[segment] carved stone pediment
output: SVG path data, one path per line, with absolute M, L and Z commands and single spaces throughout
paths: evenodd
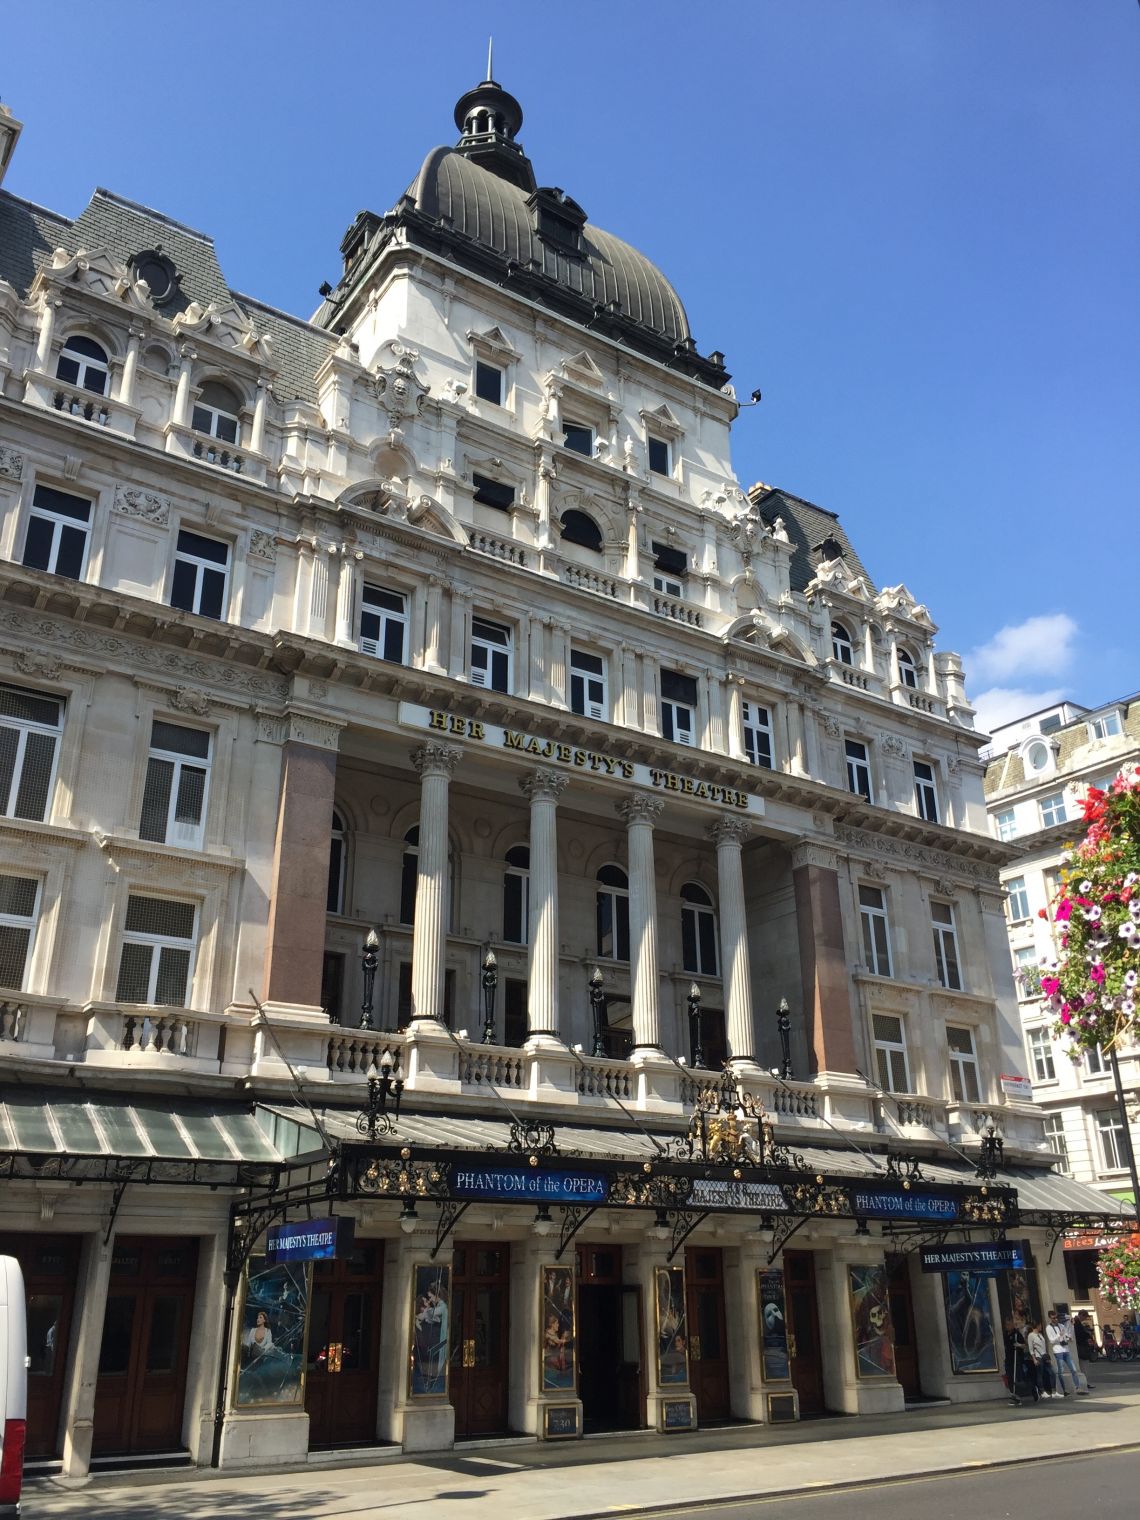
M 223 347 L 240 349 L 254 357 L 267 360 L 271 357 L 272 345 L 268 335 L 258 335 L 247 315 L 232 300 L 224 303 L 211 302 L 205 307 L 194 301 L 185 310 L 174 317 L 172 325 L 180 335 L 207 338 Z
M 120 263 L 107 251 L 80 249 L 73 255 L 62 247 L 55 249 L 50 261 L 41 271 L 32 286 L 33 295 L 52 285 L 68 285 L 140 311 L 153 311 L 147 287 L 136 280 L 128 267 Z
M 583 350 L 562 360 L 560 366 L 563 377 L 594 390 L 600 390 L 604 382 L 603 373 L 588 353 Z

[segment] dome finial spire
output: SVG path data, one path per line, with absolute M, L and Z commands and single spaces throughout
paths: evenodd
M 493 37 L 489 36 L 488 44 L 486 82 L 494 82 L 492 58 L 493 54 Z

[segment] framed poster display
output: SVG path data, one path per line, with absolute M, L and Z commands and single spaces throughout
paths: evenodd
M 966 1270 L 948 1270 L 942 1276 L 952 1373 L 956 1375 L 998 1371 L 997 1345 L 992 1314 L 990 1288 L 991 1276 Z
M 298 1407 L 304 1404 L 306 1338 L 311 1268 L 307 1262 L 292 1262 L 268 1265 L 264 1257 L 254 1257 L 248 1262 L 238 1328 L 237 1367 L 234 1383 L 234 1407 L 245 1408 L 263 1405 Z
M 540 1334 L 541 1356 L 541 1387 L 543 1392 L 570 1392 L 576 1388 L 576 1345 L 575 1274 L 572 1266 L 549 1265 L 541 1267 L 541 1315 Z
M 660 1386 L 684 1386 L 688 1384 L 688 1343 L 684 1268 L 678 1267 L 659 1268 L 655 1271 L 658 1380 Z
M 414 1397 L 446 1397 L 448 1389 L 449 1341 L 451 1297 L 451 1264 L 427 1263 L 414 1265 L 412 1273 L 412 1301 L 411 1352 L 409 1362 L 409 1396 Z
M 783 1269 L 759 1269 L 757 1273 L 757 1284 L 762 1372 L 765 1381 L 786 1380 L 790 1375 Z
M 848 1265 L 849 1294 L 854 1340 L 856 1371 L 859 1378 L 895 1378 L 896 1374 L 886 1268 L 883 1262 L 870 1265 Z

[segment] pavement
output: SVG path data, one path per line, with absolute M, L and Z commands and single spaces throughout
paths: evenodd
M 1140 1447 L 1140 1371 L 1135 1364 L 1092 1366 L 1092 1394 L 1012 1408 L 1007 1403 L 957 1406 L 925 1405 L 893 1416 L 831 1417 L 788 1426 L 733 1425 L 714 1430 L 665 1436 L 646 1432 L 562 1444 L 525 1441 L 473 1444 L 436 1458 L 356 1452 L 351 1457 L 312 1459 L 300 1468 L 232 1474 L 195 1470 L 104 1475 L 77 1483 L 60 1478 L 37 1479 L 25 1486 L 26 1520 L 102 1515 L 131 1520 L 326 1520 L 365 1520 L 588 1520 L 702 1506 L 713 1502 L 849 1489 L 930 1475 Z

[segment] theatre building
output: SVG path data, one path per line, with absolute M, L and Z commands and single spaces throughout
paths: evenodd
M 211 237 L 103 189 L 73 218 L 0 191 L 0 1244 L 22 1261 L 30 1296 L 30 1453 L 74 1476 L 107 1461 L 304 1462 L 310 1452 L 389 1442 L 424 1451 L 495 1434 L 569 1439 L 591 1432 L 902 1410 L 908 1398 L 997 1399 L 1000 1317 L 1066 1298 L 1059 1240 L 1067 1228 L 1111 1230 L 1124 1205 L 1058 1174 L 1025 1082 L 999 875 L 1012 851 L 990 835 L 963 668 L 905 585 L 879 586 L 832 513 L 773 486 L 737 484 L 729 444 L 738 405 L 722 353 L 701 353 L 678 295 L 650 259 L 591 223 L 579 200 L 535 180 L 515 98 L 486 80 L 456 105 L 457 146 L 432 150 L 386 215 L 361 212 L 342 240 L 342 274 L 307 321 L 228 288 Z M 1 114 L 0 167 L 9 163 L 21 125 Z M 406 180 L 394 165 L 376 191 L 390 200 Z

